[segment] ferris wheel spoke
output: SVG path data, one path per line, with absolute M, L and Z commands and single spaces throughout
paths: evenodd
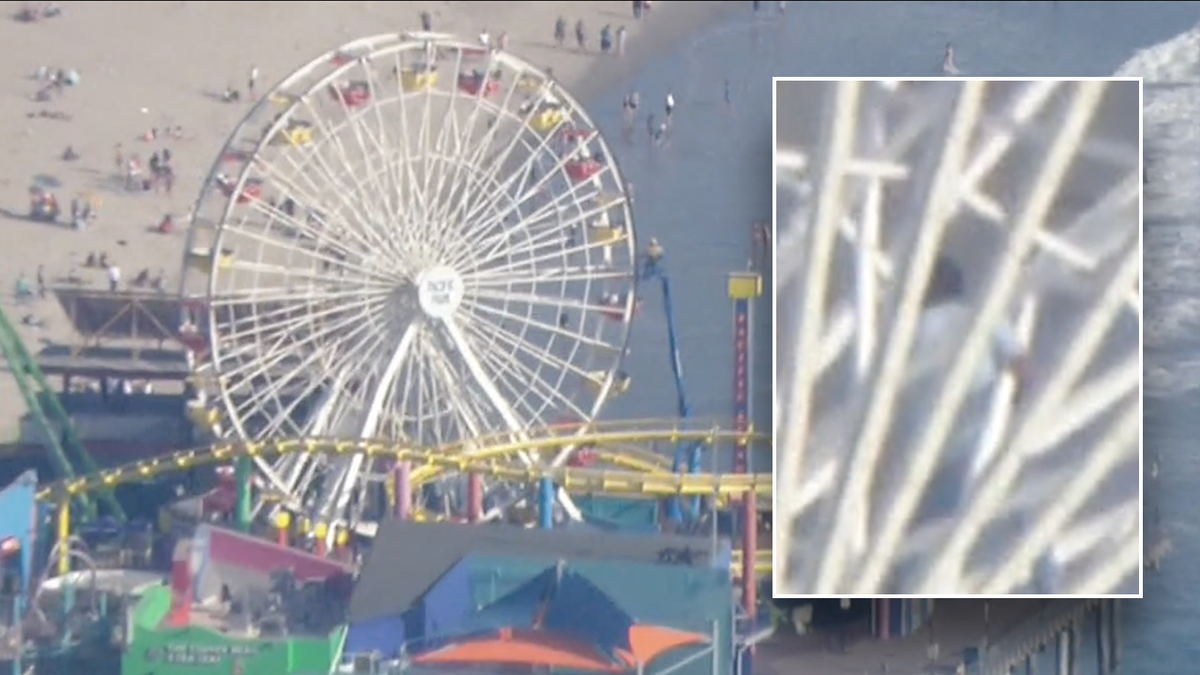
M 482 366 L 476 353 L 472 346 L 465 337 L 457 322 L 453 320 L 444 320 L 442 324 L 446 334 L 451 340 L 467 368 L 470 374 L 493 408 L 511 432 L 522 432 L 526 430 L 526 426 L 516 415 L 509 404 L 500 394 L 492 378 Z
M 529 270 L 529 274 L 514 274 L 496 273 L 494 269 L 482 270 L 470 275 L 464 275 L 464 282 L 471 287 L 489 288 L 528 284 L 545 284 L 549 286 L 559 283 L 585 282 L 600 283 L 607 281 L 630 281 L 630 272 L 614 270 L 611 266 L 604 264 L 583 265 Z
M 366 417 L 358 434 L 359 438 L 371 438 L 377 434 L 381 418 L 384 412 L 384 404 L 393 391 L 401 367 L 409 357 L 414 342 L 419 331 L 418 323 L 412 322 L 404 332 L 386 366 L 377 379 L 371 395 L 371 400 L 366 409 Z
M 524 221 L 529 224 L 526 244 L 513 250 L 505 248 L 518 227 L 505 227 L 501 222 L 494 223 L 495 234 L 485 237 L 478 241 L 477 247 L 484 252 L 479 256 L 481 267 L 505 254 L 521 253 L 549 245 L 558 237 L 567 238 L 574 231 L 585 227 L 611 209 L 612 205 L 607 204 L 586 209 L 575 207 L 579 210 L 575 215 L 563 218 L 551 211 L 535 213 Z M 603 245 L 598 242 L 584 242 L 577 250 L 587 250 L 588 246 Z
M 338 127 L 333 126 L 320 114 L 314 108 L 310 101 L 306 105 L 310 116 L 320 133 L 320 138 L 315 142 L 313 158 L 322 175 L 313 179 L 325 181 L 336 187 L 337 192 L 341 194 L 343 204 L 353 208 L 353 212 L 365 222 L 386 222 L 386 214 L 379 209 L 379 201 L 370 195 L 368 186 L 360 181 L 351 181 L 343 182 L 342 177 L 350 178 L 362 173 L 363 167 L 361 163 L 354 161 L 343 142 L 341 131 L 345 128 L 357 130 L 358 113 L 346 116 Z M 340 171 L 334 169 L 330 161 L 337 162 L 344 169 Z M 327 148 L 333 156 L 327 159 L 326 154 Z M 379 243 L 386 241 L 381 239 Z
M 364 209 L 374 217 L 376 223 L 387 223 L 397 211 L 391 204 L 389 191 L 380 180 L 378 168 L 375 164 L 376 160 L 384 162 L 384 171 L 391 160 L 384 146 L 366 121 L 368 115 L 367 111 L 357 112 L 348 107 L 344 99 L 339 97 L 338 105 L 341 110 L 345 122 L 358 146 L 359 156 L 365 169 L 360 176 L 367 179 L 360 182 L 360 189 L 356 194 L 363 203 Z M 359 70 L 363 75 L 369 91 L 377 91 L 373 86 L 371 70 L 366 67 L 366 62 L 361 59 L 358 63 Z M 343 158 L 349 156 L 346 149 L 338 140 L 337 146 Z M 377 106 L 372 106 L 376 119 L 381 115 Z M 380 237 L 387 240 L 391 237 Z
M 510 356 L 500 354 L 497 350 L 488 348 L 485 336 L 473 335 L 473 339 L 480 343 L 480 362 L 492 371 L 498 388 L 506 395 L 516 413 L 531 427 L 545 425 L 544 413 L 550 402 L 543 397 L 540 402 L 534 399 L 535 396 L 541 396 L 544 390 L 544 384 L 536 378 L 526 381 L 520 381 L 522 364 Z M 534 374 L 529 368 L 524 368 L 532 375 Z M 469 334 L 473 332 L 468 327 Z
M 245 360 L 223 374 L 231 391 L 237 391 L 239 387 L 250 387 L 256 389 L 248 393 L 253 395 L 266 392 L 255 387 L 259 380 L 273 376 L 280 378 L 270 386 L 280 388 L 290 383 L 293 377 L 301 377 L 320 361 L 330 361 L 330 353 L 321 347 L 330 341 L 312 338 L 299 340 L 285 334 L 268 347 L 265 354 L 259 351 L 257 360 Z M 314 331 L 313 335 L 321 339 L 344 332 L 342 344 L 353 339 L 369 336 L 376 327 L 350 316 L 336 324 Z M 297 350 L 283 349 L 284 343 L 291 339 Z M 261 347 L 263 341 L 256 341 L 250 349 Z M 287 372 L 289 362 L 295 365 Z M 297 354 L 303 355 L 297 359 Z
M 482 171 L 491 181 L 500 185 L 493 195 L 486 195 L 481 192 L 477 193 L 473 199 L 461 205 L 460 218 L 463 222 L 475 222 L 486 211 L 495 209 L 500 200 L 508 198 L 514 185 L 523 180 L 526 172 L 523 168 L 543 157 L 550 151 L 554 136 L 554 132 L 536 136 L 538 143 L 528 150 L 528 158 L 515 167 L 509 168 L 509 177 L 503 181 L 499 181 L 494 178 L 507 168 L 514 152 L 526 145 L 526 129 L 533 118 L 533 111 L 538 107 L 534 105 L 530 113 L 524 116 L 521 126 L 516 130 L 510 142 L 491 156 L 489 161 Z M 550 176 L 558 173 L 570 160 L 577 149 L 551 158 L 552 168 L 544 172 L 542 181 L 548 181 Z
M 464 379 L 471 377 L 470 373 L 464 373 L 452 363 L 445 350 L 438 346 L 436 340 L 430 339 L 425 346 L 430 366 L 432 399 L 438 407 L 458 411 L 457 415 L 442 414 L 443 428 L 440 437 L 444 440 L 455 438 L 474 438 L 490 427 L 488 422 L 497 418 L 501 411 L 495 409 L 490 399 L 480 401 L 474 397 L 476 388 L 463 386 Z M 463 356 L 455 345 L 456 355 Z M 487 408 L 482 407 L 480 403 L 487 403 Z
M 305 232 L 318 233 L 322 240 L 331 238 L 342 242 L 351 254 L 360 258 L 368 251 L 374 251 L 383 247 L 383 242 L 370 236 L 360 228 L 338 228 L 336 234 L 331 231 L 330 218 L 344 211 L 351 214 L 356 221 L 362 223 L 369 221 L 365 214 L 361 213 L 356 206 L 350 203 L 344 191 L 334 180 L 330 182 L 337 187 L 337 201 L 333 203 L 326 197 L 312 196 L 329 192 L 328 187 L 323 191 L 305 169 L 308 165 L 302 166 L 295 163 L 289 156 L 295 176 L 303 178 L 309 187 L 300 187 L 295 179 L 273 169 L 271 164 L 264 163 L 260 169 L 273 182 L 280 186 L 285 197 L 299 199 L 301 207 L 307 212 Z M 352 249 L 347 244 L 355 244 Z
M 500 373 L 512 373 L 512 377 L 505 381 L 507 389 L 519 400 L 525 400 L 525 392 L 535 391 L 548 404 L 552 403 L 571 414 L 586 417 L 583 411 L 562 392 L 565 373 L 573 374 L 583 381 L 589 378 L 588 373 L 569 362 L 555 356 L 546 350 L 536 351 L 525 342 L 516 338 L 506 330 L 499 333 L 485 333 L 481 327 L 465 323 L 467 329 L 481 343 L 492 341 L 500 342 L 509 348 L 510 355 L 501 356 L 500 350 L 483 350 L 484 358 Z M 555 366 L 560 374 L 556 382 L 549 382 L 540 375 L 545 363 Z M 541 411 L 547 406 L 529 406 L 531 422 L 548 423 Z M 543 365 L 535 369 L 525 364 L 523 359 L 517 358 L 518 351 Z
M 239 272 L 271 278 L 280 278 L 295 282 L 340 285 L 345 281 L 345 275 L 331 274 L 312 267 L 307 268 L 285 264 L 237 258 L 223 264 L 232 272 Z M 355 290 L 359 292 L 384 291 L 394 288 L 394 282 L 388 284 L 386 280 L 367 277 L 365 287 Z M 370 270 L 362 270 L 368 274 Z
M 525 180 L 526 173 L 513 173 L 502 185 L 502 189 L 487 197 L 480 195 L 478 204 L 472 205 L 463 218 L 466 222 L 477 223 L 474 232 L 489 232 L 519 213 L 533 199 L 544 194 L 542 190 L 550 188 L 549 183 L 556 178 L 563 178 L 569 186 L 567 190 L 558 193 L 524 220 L 536 221 L 553 213 L 566 204 L 578 204 L 599 190 L 596 186 L 601 174 L 582 182 L 572 181 L 565 173 L 565 166 L 576 158 L 578 148 L 570 153 L 564 153 L 556 158 L 553 164 L 534 185 L 515 197 L 508 197 L 513 187 Z M 500 207 L 507 200 L 507 207 Z M 492 212 L 490 216 L 483 215 Z
M 544 296 L 531 293 L 507 292 L 500 292 L 481 289 L 476 289 L 474 295 L 476 299 L 496 302 L 504 304 L 517 303 L 533 307 L 543 307 L 558 311 L 569 309 L 585 312 L 596 312 L 613 311 L 613 307 L 591 302 L 586 299 L 580 300 L 557 297 Z
M 509 101 L 517 88 L 509 87 L 505 96 L 505 102 L 496 106 L 486 99 L 480 98 L 472 109 L 461 129 L 456 129 L 455 140 L 455 153 L 462 161 L 456 162 L 449 176 L 449 184 L 453 186 L 462 185 L 477 187 L 477 181 L 486 182 L 487 176 L 481 179 L 473 173 L 478 165 L 478 158 L 492 146 L 496 131 L 502 126 L 500 120 L 511 114 L 507 111 Z M 471 193 L 465 191 L 463 199 L 443 200 L 442 207 L 434 218 L 445 222 L 465 213 L 464 208 Z M 497 120 L 484 133 L 480 140 L 478 149 L 473 154 L 464 152 L 477 132 L 478 119 L 482 116 L 488 116 Z M 491 80 L 490 66 L 485 72 L 483 81 L 480 86 L 486 88 Z
M 447 333 L 454 344 L 472 376 L 492 406 L 512 432 L 523 433 L 527 430 L 506 400 L 502 398 L 495 384 L 480 363 L 477 356 L 456 322 L 452 319 L 442 321 Z M 561 488 L 556 492 L 560 504 L 576 521 L 581 517 L 579 511 L 568 494 Z M 522 452 L 518 456 L 526 466 L 534 466 L 537 462 L 528 452 Z
M 527 319 L 520 324 L 525 331 L 520 334 L 513 333 L 506 322 L 501 322 L 498 326 L 486 325 L 481 322 L 472 322 L 464 321 L 464 325 L 474 326 L 477 333 L 485 342 L 493 340 L 502 341 L 510 348 L 509 353 L 523 352 L 537 363 L 554 365 L 564 374 L 568 373 L 583 377 L 588 377 L 587 371 L 556 355 L 549 350 L 554 343 L 557 332 L 548 332 L 545 349 L 536 349 L 527 330 L 535 325 Z M 571 346 L 586 344 L 579 335 L 572 334 Z M 605 345 L 609 350 L 614 348 Z
M 622 350 L 619 346 L 597 338 L 590 337 L 581 331 L 577 332 L 562 328 L 560 323 L 556 322 L 552 323 L 533 318 L 526 313 L 519 313 L 508 310 L 507 305 L 476 301 L 471 301 L 468 306 L 470 311 L 476 314 L 485 314 L 496 320 L 502 325 L 511 322 L 538 329 L 554 336 L 576 342 L 583 346 L 599 350 L 614 356 L 619 356 Z M 583 320 L 576 322 L 582 326 L 586 321 L 586 315 Z
M 243 305 L 248 309 L 241 318 L 234 310 L 228 319 L 221 315 L 221 325 L 225 332 L 220 344 L 245 345 L 249 339 L 254 346 L 276 340 L 290 340 L 312 325 L 325 326 L 332 325 L 336 331 L 362 321 L 362 316 L 377 313 L 383 304 L 382 299 L 359 297 L 351 305 L 333 305 L 322 303 L 322 309 L 314 310 L 312 305 L 290 305 L 283 308 L 269 310 L 260 316 L 248 311 L 250 305 Z M 353 310 L 360 310 L 362 314 L 356 314 Z M 238 355 L 234 350 L 228 355 Z
M 369 214 L 361 210 L 363 205 L 350 197 L 353 190 L 342 182 L 340 174 L 327 164 L 325 150 L 331 132 L 327 123 L 322 122 L 320 126 L 323 135 L 302 152 L 285 152 L 275 157 L 286 161 L 289 174 L 276 169 L 274 162 L 260 161 L 259 171 L 270 181 L 280 184 L 285 195 L 299 197 L 304 207 L 311 213 L 318 212 L 326 215 L 347 212 L 358 222 L 370 222 Z M 367 238 L 369 231 L 352 230 L 363 246 L 377 246 L 383 242 Z M 296 155 L 300 155 L 304 161 L 297 161 Z M 324 228 L 328 220 L 322 218 Z
M 305 164 L 297 164 L 290 153 L 283 155 L 292 165 L 294 175 L 307 185 L 301 191 L 297 186 L 299 182 L 275 173 L 275 181 L 281 183 L 285 190 L 298 190 L 303 194 L 327 195 L 303 203 L 313 227 L 328 232 L 327 236 L 347 240 L 355 245 L 355 256 L 360 259 L 381 250 L 396 254 L 389 238 L 367 224 L 385 221 L 384 216 L 364 194 L 360 183 L 347 184 L 343 177 L 352 178 L 363 173 L 363 168 L 352 163 L 340 146 L 340 140 L 329 135 L 335 133 L 322 121 L 318 126 L 322 131 L 322 136 L 307 154 Z M 347 172 L 339 172 L 332 168 L 326 158 L 326 150 L 329 146 L 339 149 L 340 160 L 346 163 Z
M 600 256 L 606 257 L 607 248 L 613 246 L 613 242 L 600 240 L 588 240 L 572 243 L 559 240 L 559 250 L 552 249 L 553 241 L 547 238 L 536 242 L 531 237 L 525 246 L 507 252 L 506 256 L 495 256 L 482 261 L 472 275 L 472 279 L 485 278 L 490 275 L 513 274 L 529 271 L 533 276 L 537 274 L 536 270 L 540 264 L 556 264 L 560 266 L 566 256 L 582 255 L 588 263 L 586 267 L 593 266 L 591 253 L 598 252 Z
M 252 229 L 248 220 L 235 226 L 239 233 L 252 238 L 265 245 L 283 248 L 285 243 L 292 244 L 291 240 L 281 240 L 268 236 L 269 232 L 277 234 L 282 230 L 309 244 L 305 249 L 309 256 L 323 262 L 338 264 L 343 263 L 343 257 L 360 256 L 362 251 L 348 247 L 345 242 L 330 236 L 322 229 L 313 227 L 307 220 L 303 221 L 283 211 L 276 205 L 260 199 L 250 201 L 249 210 L 266 218 L 265 222 L 255 223 L 258 227 Z M 336 256 L 327 255 L 332 251 Z

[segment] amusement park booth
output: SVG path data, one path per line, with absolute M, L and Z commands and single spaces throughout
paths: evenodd
M 37 474 L 32 471 L 26 471 L 17 477 L 12 483 L 0 490 L 0 559 L 3 573 L 0 596 L 11 605 L 22 589 L 29 589 L 30 576 L 33 572 L 37 511 L 35 497 L 37 486 Z M 9 607 L 5 606 L 2 615 L 7 617 Z
M 178 543 L 169 583 L 146 590 L 138 601 L 127 624 L 126 649 L 122 658 L 121 675 L 252 675 L 257 673 L 318 675 L 329 672 L 344 637 L 346 611 L 353 584 L 350 566 L 216 527 L 201 526 L 192 538 Z
M 360 573 L 349 609 L 349 625 L 338 672 L 353 673 L 417 672 L 437 668 L 498 670 L 551 668 L 576 672 L 629 673 L 730 673 L 733 669 L 733 597 L 729 546 L 702 538 L 678 536 L 623 535 L 590 531 L 552 531 L 505 526 L 483 527 L 444 523 L 384 522 Z

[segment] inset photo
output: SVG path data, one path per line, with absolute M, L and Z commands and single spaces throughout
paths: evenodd
M 774 120 L 774 404 L 775 474 L 773 592 L 778 596 L 1140 596 L 1143 552 L 1142 513 L 1141 79 L 1053 79 L 801 80 L 776 78 Z

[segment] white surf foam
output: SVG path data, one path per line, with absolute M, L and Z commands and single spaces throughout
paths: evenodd
M 1144 285 L 1148 308 L 1144 321 L 1146 387 L 1150 395 L 1169 396 L 1200 389 L 1200 269 L 1200 158 L 1200 26 L 1168 40 L 1138 52 L 1115 72 L 1120 76 L 1142 76 L 1145 82 L 1144 103 L 1145 152 L 1149 182 L 1146 192 L 1144 255 L 1145 274 Z

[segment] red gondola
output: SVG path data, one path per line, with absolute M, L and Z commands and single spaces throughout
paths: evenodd
M 341 85 L 331 85 L 330 92 L 334 100 L 343 103 L 346 107 L 353 108 L 364 106 L 370 101 L 371 95 L 369 86 L 366 82 L 357 81 Z
M 565 167 L 566 173 L 572 180 L 577 182 L 587 180 L 593 177 L 603 169 L 603 164 L 596 160 L 590 159 L 575 160 L 568 162 Z
M 582 128 L 568 127 L 561 130 L 563 140 L 571 142 L 580 141 L 588 141 L 596 134 L 595 130 Z
M 247 179 L 236 199 L 236 203 L 242 204 L 262 198 L 262 181 L 259 179 Z M 233 181 L 226 180 L 220 183 L 220 188 L 226 197 L 232 196 L 235 185 Z
M 180 332 L 177 337 L 178 341 L 189 351 L 197 355 L 204 355 L 208 353 L 208 343 L 205 337 L 195 330 Z
M 474 72 L 470 73 L 460 73 L 458 80 L 458 85 L 461 91 L 473 96 L 475 95 L 492 96 L 498 93 L 500 89 L 500 83 L 494 78 L 485 78 L 482 73 Z
M 578 449 L 568 458 L 568 465 L 574 468 L 590 468 L 595 466 L 598 462 L 598 453 L 593 447 L 587 446 Z
M 610 294 L 603 298 L 602 302 L 605 308 L 600 311 L 611 320 L 618 321 L 623 319 L 624 305 L 624 297 L 616 294 Z M 634 304 L 633 309 L 633 315 L 636 316 L 640 310 L 641 301 L 637 300 Z

